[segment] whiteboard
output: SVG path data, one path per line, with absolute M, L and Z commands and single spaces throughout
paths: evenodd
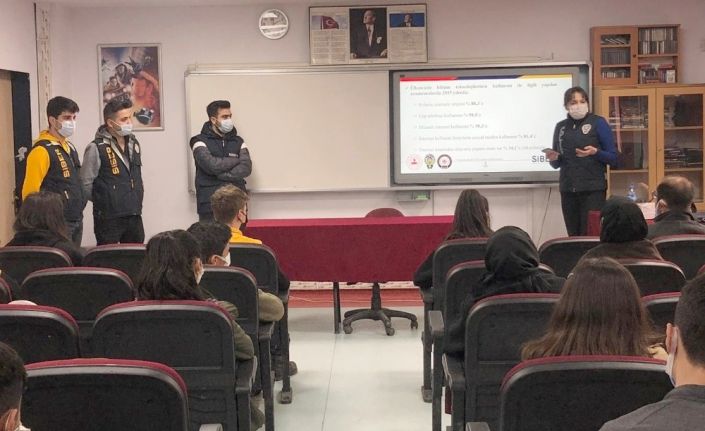
M 225 99 L 231 102 L 235 126 L 247 144 L 253 161 L 252 175 L 247 180 L 249 190 L 262 192 L 273 191 L 348 190 L 390 187 L 389 104 L 389 73 L 385 70 L 328 71 L 319 69 L 300 68 L 296 69 L 229 70 L 225 71 L 191 71 L 186 74 L 186 105 L 187 125 L 191 136 L 198 134 L 207 118 L 206 107 L 213 100 Z

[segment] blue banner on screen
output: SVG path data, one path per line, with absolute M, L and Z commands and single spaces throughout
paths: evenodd
M 548 163 L 542 149 L 551 147 L 555 124 L 567 115 L 563 105 L 564 92 L 571 87 L 582 84 L 578 68 L 554 68 L 550 71 L 542 68 L 517 68 L 515 73 L 502 69 L 481 69 L 404 72 L 392 72 L 393 97 L 393 156 L 394 172 L 393 183 L 401 184 L 466 183 L 516 183 L 556 181 L 557 173 Z

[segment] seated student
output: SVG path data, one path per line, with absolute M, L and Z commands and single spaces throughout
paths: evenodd
M 203 274 L 203 267 L 200 248 L 195 238 L 188 232 L 181 230 L 175 230 L 157 234 L 149 240 L 146 246 L 146 254 L 142 269 L 136 283 L 136 300 L 183 300 L 212 301 L 228 311 L 232 318 L 235 347 L 235 355 L 237 359 L 246 360 L 252 359 L 255 353 L 253 344 L 250 338 L 235 321 L 238 315 L 237 308 L 231 303 L 209 299 L 207 294 L 201 289 L 198 284 Z M 252 422 L 251 431 L 260 428 L 264 422 L 264 415 L 255 405 L 251 403 Z
M 656 335 L 652 333 L 648 316 L 640 297 L 640 293 L 635 280 L 628 270 L 611 258 L 582 259 L 568 278 L 562 291 L 561 296 L 553 311 L 546 334 L 539 339 L 526 343 L 522 350 L 523 360 L 552 356 L 573 355 L 610 355 L 645 356 L 666 359 L 666 353 L 661 347 L 655 346 Z
M 40 191 L 27 196 L 22 205 L 16 219 L 13 228 L 16 234 L 5 246 L 39 246 L 54 247 L 62 250 L 69 256 L 74 266 L 80 266 L 83 258 L 82 251 L 68 238 L 68 229 L 65 222 L 63 212 L 63 199 L 59 194 L 46 191 Z
M 11 347 L 4 343 L 0 342 L 0 431 L 13 431 L 28 430 L 20 424 L 21 417 L 20 413 L 21 401 L 27 376 L 25 368 L 22 360 L 16 352 Z
M 211 207 L 215 220 L 226 225 L 230 228 L 231 234 L 230 243 L 239 243 L 262 244 L 261 240 L 248 237 L 243 234 L 241 227 L 247 222 L 248 206 L 249 197 L 245 192 L 231 184 L 227 184 L 216 190 L 211 197 Z M 279 337 L 275 335 L 272 345 L 275 375 L 275 380 L 280 380 L 283 376 L 283 368 L 282 359 L 283 355 L 279 352 L 280 344 L 276 341 Z M 290 286 L 290 282 L 278 267 L 278 289 L 281 291 L 287 291 Z M 298 370 L 296 363 L 290 360 L 289 367 L 289 375 L 292 376 L 296 374 Z M 279 327 L 277 324 L 275 331 L 279 332 Z
M 654 259 L 663 260 L 657 249 L 646 237 L 648 228 L 642 212 L 635 203 L 624 197 L 614 196 L 607 200 L 601 211 L 601 225 L 600 244 L 596 246 L 584 254 L 582 259 L 587 259 L 601 257 L 610 257 L 614 259 Z
M 705 425 L 705 276 L 701 275 L 692 280 L 682 289 L 680 298 L 676 308 L 674 323 L 666 326 L 666 344 L 668 348 L 668 357 L 665 371 L 669 376 L 675 387 L 662 401 L 643 407 L 622 417 L 606 423 L 600 431 L 660 431 L 664 430 L 675 431 L 701 430 Z
M 475 189 L 466 189 L 461 192 L 456 204 L 453 222 L 453 227 L 450 233 L 446 236 L 444 240 L 467 238 L 476 238 L 489 237 L 493 232 L 490 226 L 490 218 L 488 200 Z M 429 255 L 421 264 L 416 271 L 413 278 L 414 284 L 423 290 L 432 288 L 433 264 L 434 249 Z
M 205 264 L 220 266 L 230 266 L 229 243 L 231 235 L 230 229 L 226 226 L 220 223 L 214 222 L 199 222 L 192 224 L 187 231 L 192 234 L 199 243 L 201 248 L 201 261 Z M 272 322 L 280 320 L 284 314 L 284 307 L 282 301 L 276 296 L 258 289 L 259 320 L 267 322 Z
M 478 288 L 463 301 L 462 309 L 469 311 L 476 301 L 492 296 L 515 293 L 559 293 L 566 279 L 543 271 L 539 270 L 539 258 L 537 249 L 528 234 L 520 228 L 512 226 L 506 226 L 496 231 L 488 240 L 485 258 L 486 273 L 480 277 Z M 446 325 L 449 331 L 450 342 L 444 347 L 447 353 L 458 354 L 464 352 L 464 338 L 467 311 L 456 321 L 449 321 Z
M 648 231 L 647 238 L 652 239 L 660 236 L 682 234 L 705 234 L 705 226 L 696 221 L 691 211 L 691 205 L 693 204 L 694 192 L 693 184 L 687 178 L 679 176 L 666 176 L 657 187 L 656 192 L 656 216 L 653 224 L 648 227 Z

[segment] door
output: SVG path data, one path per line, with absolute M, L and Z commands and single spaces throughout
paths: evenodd
M 0 70 L 0 246 L 8 242 L 12 236 L 12 225 L 15 220 L 13 194 L 15 183 L 14 143 L 13 126 L 12 95 L 12 86 L 10 72 L 2 70 Z

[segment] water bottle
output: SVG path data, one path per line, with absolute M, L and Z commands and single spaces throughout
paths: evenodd
M 635 191 L 635 187 L 633 183 L 632 182 L 629 186 L 627 196 L 627 198 L 633 202 L 636 202 L 637 198 Z

